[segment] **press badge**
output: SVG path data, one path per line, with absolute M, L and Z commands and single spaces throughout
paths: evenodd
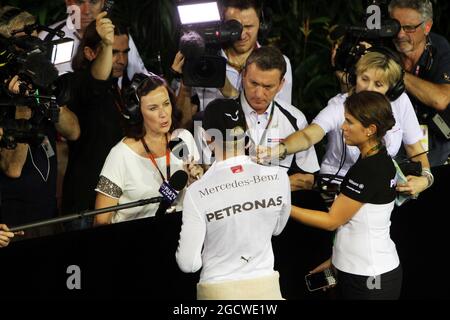
M 420 125 L 423 135 L 423 137 L 420 141 L 422 146 L 424 150 L 429 150 L 428 130 L 428 126 L 426 125 Z
M 42 143 L 42 146 L 46 154 L 47 158 L 50 158 L 54 156 L 55 154 L 54 150 L 47 136 L 46 135 Z

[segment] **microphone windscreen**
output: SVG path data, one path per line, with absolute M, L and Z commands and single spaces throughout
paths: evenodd
M 171 187 L 177 191 L 181 191 L 187 184 L 188 180 L 188 175 L 185 171 L 181 170 L 178 170 L 171 176 L 168 182 Z
M 180 39 L 179 49 L 182 54 L 187 58 L 195 58 L 199 57 L 203 55 L 205 51 L 205 41 L 197 32 L 193 31 L 189 31 L 184 34 Z

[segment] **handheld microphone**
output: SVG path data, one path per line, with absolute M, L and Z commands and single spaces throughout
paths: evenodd
M 177 140 L 173 140 L 169 141 L 168 146 L 169 149 L 174 156 L 178 159 L 184 161 L 188 159 L 189 155 L 189 150 L 187 145 L 181 138 L 177 138 Z
M 180 191 L 186 186 L 188 179 L 188 174 L 182 170 L 178 170 L 171 176 L 168 182 L 164 181 L 159 190 L 163 198 L 155 214 L 156 218 L 157 217 L 164 215 L 169 208 L 176 199 Z

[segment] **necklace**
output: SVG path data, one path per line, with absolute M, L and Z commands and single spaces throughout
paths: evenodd
M 381 150 L 381 145 L 379 142 L 378 144 L 369 149 L 366 153 L 364 157 L 365 158 L 377 153 L 380 148 Z

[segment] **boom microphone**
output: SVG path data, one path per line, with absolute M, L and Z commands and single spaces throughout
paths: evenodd
M 395 37 L 399 33 L 401 26 L 399 22 L 395 19 L 389 19 L 382 22 L 381 28 L 370 29 L 366 27 L 348 26 L 347 27 L 341 26 L 336 27 L 330 34 L 330 38 L 333 40 L 336 40 L 348 33 L 352 35 L 361 37 L 362 38 L 371 39 L 388 38 Z
M 191 58 L 196 58 L 202 56 L 205 52 L 205 40 L 195 31 L 189 31 L 184 34 L 180 39 L 179 48 L 180 52 L 184 55 L 184 57 L 188 59 Z
M 157 217 L 164 215 L 169 208 L 176 199 L 180 191 L 186 186 L 188 179 L 188 174 L 182 170 L 178 170 L 171 176 L 168 182 L 164 181 L 159 190 L 163 197 L 163 199 L 160 204 L 155 214 L 156 218 Z

